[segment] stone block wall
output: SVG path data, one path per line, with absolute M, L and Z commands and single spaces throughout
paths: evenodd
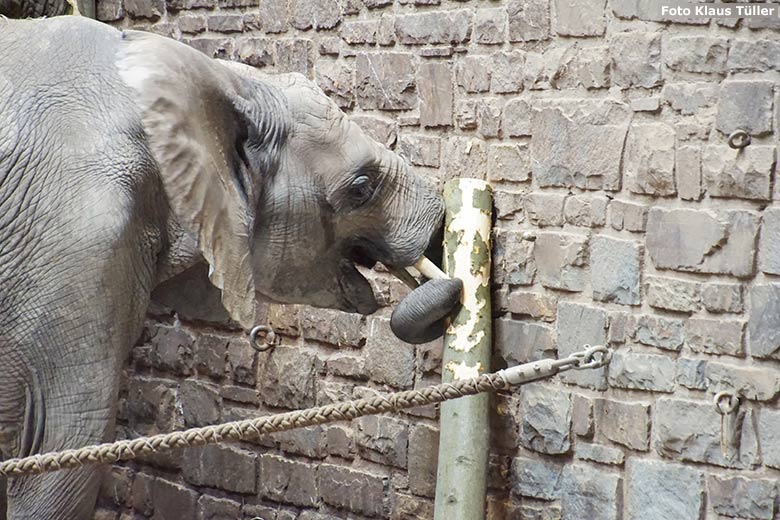
M 780 217 L 775 169 L 780 109 L 780 19 L 735 20 L 690 18 L 681 23 L 662 18 L 652 2 L 625 0 L 98 0 L 98 17 L 119 27 L 142 28 L 177 38 L 217 58 L 239 60 L 268 70 L 297 71 L 311 77 L 373 136 L 401 154 L 435 184 L 459 175 L 488 179 L 495 189 L 496 213 L 494 249 L 495 339 L 494 368 L 576 352 L 585 343 L 611 345 L 617 352 L 609 369 L 568 373 L 492 400 L 489 519 L 699 520 L 780 518 L 777 480 L 780 475 Z M 413 347 L 394 340 L 388 326 L 389 307 L 406 292 L 401 284 L 378 272 L 373 282 L 385 307 L 371 318 L 303 307 L 269 307 L 268 321 L 283 336 L 274 352 L 258 354 L 203 296 L 157 295 L 180 311 L 176 317 L 157 307 L 126 369 L 121 399 L 120 435 L 131 436 L 254 416 L 430 384 L 439 381 L 441 343 Z M 206 447 L 116 467 L 105 482 L 98 519 L 342 519 L 432 519 L 438 432 L 435 407 L 269 436 L 250 444 Z M 732 448 L 722 451 L 722 419 L 713 406 L 713 394 L 728 389 L 741 395 Z M 737 128 L 752 134 L 752 144 L 740 152 L 727 147 L 726 136 Z

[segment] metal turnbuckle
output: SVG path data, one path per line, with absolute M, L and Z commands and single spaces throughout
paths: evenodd
M 565 358 L 557 359 L 545 359 L 534 362 L 508 368 L 498 372 L 505 380 L 509 387 L 552 376 L 558 373 L 570 370 L 593 369 L 604 367 L 611 361 L 612 351 L 603 345 L 592 346 L 585 344 L 585 350 L 573 354 Z
M 258 325 L 253 327 L 249 334 L 250 345 L 258 352 L 265 352 L 275 347 L 278 342 L 278 338 L 272 328 L 266 325 Z

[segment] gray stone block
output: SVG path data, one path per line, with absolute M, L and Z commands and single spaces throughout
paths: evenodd
M 674 360 L 666 356 L 651 354 L 644 354 L 618 350 L 614 353 L 608 369 L 608 381 L 611 387 L 659 392 L 674 392 L 675 370 Z
M 525 53 L 516 49 L 515 51 L 503 51 L 497 52 L 492 55 L 491 88 L 491 92 L 502 94 L 519 92 L 523 89 L 525 58 Z
M 707 390 L 708 383 L 705 375 L 707 362 L 704 360 L 681 357 L 677 359 L 676 383 L 693 390 Z
M 742 284 L 734 283 L 708 283 L 703 286 L 702 291 L 702 303 L 707 310 L 712 313 L 742 313 L 744 306 Z M 760 252 L 763 249 L 759 248 Z
M 462 136 L 450 136 L 443 142 L 442 155 L 442 163 L 446 179 L 451 179 L 457 177 L 487 179 L 487 146 L 484 140 Z
M 774 448 L 780 445 L 780 410 L 768 409 L 762 409 L 758 417 L 758 434 L 759 442 L 762 448 L 762 457 L 764 465 L 775 469 L 780 469 L 780 450 Z
M 743 341 L 745 322 L 733 320 L 720 320 L 696 318 L 686 321 L 686 344 L 693 351 L 719 355 L 744 356 L 744 346 Z
M 321 464 L 319 468 L 320 490 L 323 501 L 332 506 L 368 516 L 376 516 L 387 517 L 384 501 L 376 497 L 384 497 L 389 483 L 387 477 L 366 471 L 353 469 L 347 467 L 331 464 Z
M 291 460 L 271 454 L 264 454 L 259 457 L 258 472 L 259 495 L 264 498 L 280 502 L 288 503 L 300 506 L 315 507 L 319 502 L 319 485 L 316 465 Z
M 262 401 L 270 406 L 294 409 L 311 407 L 316 404 L 317 393 L 316 368 L 320 364 L 312 352 L 299 348 L 280 345 L 271 351 L 260 355 L 258 361 L 258 388 Z
M 512 285 L 531 285 L 535 279 L 536 267 L 533 256 L 534 241 L 525 239 L 521 231 L 507 231 L 494 229 L 493 254 L 492 262 L 493 272 L 493 279 L 498 283 L 506 283 Z M 496 197 L 496 206 L 499 206 L 498 197 Z M 493 196 L 500 192 L 496 191 Z
M 754 271 L 754 262 L 758 224 L 758 215 L 752 212 L 741 210 L 715 212 L 702 210 L 652 208 L 649 213 L 646 244 L 648 252 L 657 268 L 704 273 L 729 274 L 739 277 L 751 276 Z
M 527 316 L 549 322 L 554 321 L 556 313 L 557 297 L 549 292 L 542 293 L 514 290 L 509 293 L 507 305 L 508 310 L 513 314 L 517 314 L 523 316 Z
M 491 144 L 488 151 L 488 176 L 489 180 L 496 181 L 525 182 L 530 181 L 531 170 L 530 161 L 530 151 L 527 145 L 518 143 L 506 144 Z
M 762 272 L 776 275 L 780 275 L 780 208 L 774 208 L 770 207 L 765 210 L 762 215 L 762 224 L 759 242 L 759 266 Z
M 577 226 L 592 227 L 601 227 L 606 224 L 607 208 L 610 199 L 604 195 L 574 195 L 566 198 L 564 210 L 564 216 L 566 223 Z
M 727 64 L 729 70 L 745 72 L 764 72 L 770 70 L 780 70 L 780 42 L 772 39 L 765 39 L 759 40 L 751 39 L 747 40 L 737 39 L 733 39 L 730 46 Z
M 365 44 L 372 45 L 376 43 L 376 35 L 379 21 L 375 19 L 373 20 L 349 20 L 344 22 L 341 27 L 339 33 L 343 41 L 351 45 L 358 45 Z
M 674 195 L 676 191 L 674 176 L 675 156 L 675 132 L 672 127 L 663 123 L 644 123 L 635 124 L 630 127 L 625 147 L 625 153 L 623 165 L 626 185 L 631 192 L 635 193 L 662 196 Z
M 354 82 L 352 69 L 345 64 L 340 62 L 335 62 L 328 60 L 320 60 L 315 63 L 315 80 L 318 85 L 330 98 L 334 100 L 339 107 L 343 109 L 351 109 L 354 105 Z
M 560 498 L 560 489 L 563 470 L 563 465 L 552 461 L 522 457 L 517 457 L 512 460 L 511 471 L 512 493 L 517 496 L 534 498 L 551 501 Z
M 664 43 L 666 66 L 675 71 L 702 73 L 725 73 L 729 42 L 727 38 L 703 36 L 678 36 L 669 38 Z
M 672 311 L 689 313 L 694 312 L 700 308 L 701 294 L 701 287 L 698 283 L 680 279 L 655 276 L 648 276 L 646 279 L 646 299 L 650 306 L 661 309 Z
M 432 11 L 396 16 L 395 21 L 395 29 L 397 41 L 402 44 L 420 45 L 425 44 L 458 44 L 466 42 L 470 39 L 472 31 L 473 15 L 472 10 L 462 9 L 463 10 L 440 11 Z
M 502 130 L 507 137 L 531 136 L 531 131 L 532 125 L 532 111 L 531 106 L 527 100 L 518 98 L 508 100 L 503 109 L 502 118 Z
M 775 167 L 776 159 L 774 146 L 754 145 L 742 150 L 733 150 L 726 146 L 711 145 L 705 147 L 702 156 L 702 172 L 704 184 L 711 197 L 743 198 L 757 200 L 771 200 L 771 181 Z
M 716 392 L 722 390 L 728 390 L 733 391 L 743 398 L 759 401 L 772 401 L 780 392 L 780 371 L 772 368 L 741 366 L 711 361 L 707 364 L 705 374 L 709 384 L 709 388 Z
M 568 453 L 572 447 L 570 438 L 571 422 L 570 398 L 568 393 L 559 391 L 551 392 L 550 389 L 539 384 L 532 384 L 524 387 L 521 397 L 521 405 L 523 413 L 520 429 L 519 441 L 521 445 L 533 451 L 549 454 L 559 454 Z
M 507 190 L 500 186 L 493 189 L 493 195 L 496 218 L 500 220 L 513 220 L 517 218 L 522 221 L 524 218 L 522 213 L 523 209 L 523 200 L 525 196 L 525 190 Z M 521 258 L 516 260 L 524 260 Z
M 703 473 L 691 467 L 650 460 L 634 459 L 627 464 L 626 520 L 672 519 L 677 520 L 700 520 L 704 509 L 704 491 L 705 483 Z
M 554 25 L 554 29 L 557 34 L 567 36 L 599 36 L 604 34 L 606 27 L 605 6 L 607 0 L 554 0 L 556 16 Z
M 595 406 L 596 424 L 597 434 L 613 442 L 638 451 L 647 451 L 649 447 L 650 423 L 650 406 L 640 402 L 630 402 L 607 399 L 597 399 Z
M 489 138 L 499 137 L 503 100 L 499 98 L 485 98 L 480 100 L 477 104 L 478 134 L 482 137 Z M 527 169 L 530 171 L 530 167 Z
M 507 38 L 507 28 L 508 22 L 507 9 L 502 6 L 497 8 L 480 8 L 475 10 L 474 26 L 472 40 L 476 43 L 481 44 L 492 45 L 504 43 Z
M 607 338 L 607 313 L 601 309 L 576 303 L 563 302 L 558 305 L 557 332 L 558 358 L 563 358 L 583 349 L 584 344 L 597 345 L 605 345 Z M 560 376 L 566 382 L 589 388 L 600 390 L 606 389 L 606 372 L 604 367 L 585 371 L 568 371 Z
M 195 518 L 198 493 L 181 485 L 173 483 L 163 479 L 155 479 L 154 485 L 152 486 L 151 491 L 154 513 L 154 518 Z
M 609 40 L 610 55 L 612 62 L 612 79 L 615 84 L 623 88 L 633 86 L 650 88 L 661 84 L 661 39 L 660 34 L 651 32 L 623 32 L 612 35 Z
M 342 346 L 351 347 L 362 347 L 365 342 L 365 317 L 357 314 L 327 309 L 316 309 L 304 306 L 301 310 L 301 332 L 304 338 L 324 342 L 338 347 Z
M 640 305 L 640 296 L 641 247 L 638 242 L 616 239 L 599 235 L 592 238 L 590 242 L 591 282 L 594 300 L 625 305 Z
M 366 368 L 369 376 L 373 381 L 390 385 L 397 388 L 409 388 L 414 384 L 415 361 L 415 347 L 398 339 L 391 331 L 388 318 L 377 317 L 371 320 L 366 347 Z
M 549 0 L 510 0 L 507 6 L 508 20 L 508 26 L 509 42 L 515 42 L 545 40 L 549 38 L 550 34 L 550 17 Z
M 404 110 L 414 108 L 417 103 L 415 76 L 415 69 L 412 54 L 402 53 L 384 52 L 380 53 L 358 53 L 356 60 L 355 73 L 356 94 L 359 105 L 365 109 Z
M 753 357 L 780 359 L 780 284 L 763 284 L 753 286 L 750 291 L 750 311 L 748 325 L 748 340 L 749 352 Z
M 594 425 L 593 400 L 589 397 L 578 394 L 572 394 L 572 432 L 576 435 L 583 437 L 590 437 L 593 435 Z
M 662 97 L 674 110 L 682 115 L 697 115 L 706 113 L 706 111 L 717 103 L 719 88 L 718 84 L 706 83 L 695 83 L 686 82 L 682 83 L 667 83 L 662 90 Z
M 205 486 L 242 494 L 254 494 L 256 490 L 256 464 L 257 456 L 253 453 L 234 446 L 226 446 L 210 445 L 208 446 L 192 448 L 184 452 L 184 459 L 182 469 L 182 474 L 186 482 L 199 486 Z
M 550 327 L 534 323 L 524 322 L 508 319 L 496 319 L 494 323 L 494 352 L 504 360 L 509 367 L 542 359 L 554 358 L 556 351 L 554 336 L 554 330 Z
M 535 192 L 526 196 L 524 200 L 524 208 L 527 218 L 536 226 L 541 227 L 562 226 L 564 223 L 564 218 L 563 211 L 567 195 L 557 193 Z
M 579 292 L 585 289 L 587 281 L 587 245 L 588 241 L 586 236 L 564 233 L 543 232 L 538 234 L 534 247 L 534 259 L 537 266 L 538 280 L 544 287 L 574 292 Z
M 487 92 L 490 87 L 491 68 L 490 65 L 491 60 L 489 56 L 479 55 L 465 55 L 458 61 L 457 76 L 457 82 L 467 93 L 474 93 Z
M 419 99 L 420 125 L 424 127 L 452 126 L 453 113 L 453 99 L 452 72 L 449 63 L 425 62 L 418 67 L 417 76 L 417 87 Z
M 440 164 L 440 155 L 441 141 L 440 137 L 418 134 L 402 134 L 398 139 L 398 144 L 397 153 L 409 161 L 413 165 L 438 168 Z
M 701 199 L 702 191 L 701 168 L 701 151 L 699 146 L 682 146 L 677 148 L 675 155 L 675 170 L 677 191 L 680 197 L 684 200 L 688 200 L 697 201 Z
M 774 519 L 775 501 L 777 494 L 776 481 L 767 479 L 753 479 L 740 476 L 728 476 L 710 475 L 708 479 L 708 492 L 709 502 L 712 508 L 716 513 L 729 517 L 735 517 L 760 520 L 770 520 Z
M 717 130 L 727 135 L 736 130 L 741 129 L 753 135 L 759 135 L 771 132 L 773 127 L 772 120 L 773 94 L 774 83 L 770 81 L 758 80 L 729 80 L 723 82 L 721 86 L 718 104 L 716 126 Z
M 358 452 L 362 458 L 375 462 L 400 468 L 407 468 L 407 448 L 409 440 L 409 430 L 406 422 L 391 417 L 379 416 L 366 416 L 357 420 L 356 437 L 356 444 Z
M 619 449 L 599 444 L 594 444 L 583 442 L 578 442 L 575 447 L 575 459 L 609 465 L 623 466 L 625 458 L 624 452 Z
M 591 466 L 575 464 L 565 466 L 561 489 L 562 520 L 580 520 L 584 518 L 604 520 L 616 520 L 620 519 L 619 502 L 619 497 L 622 491 L 622 479 L 616 474 L 595 469 Z
M 409 490 L 417 495 L 433 497 L 435 493 L 438 458 L 438 445 L 439 433 L 437 429 L 424 424 L 413 424 L 410 429 L 408 450 L 409 454 L 408 470 Z
M 613 229 L 635 232 L 644 232 L 646 227 L 648 212 L 648 206 L 631 202 L 619 200 L 612 200 L 609 205 L 610 224 Z
M 667 350 L 679 351 L 682 347 L 684 340 L 684 329 L 682 320 L 659 317 L 651 315 L 640 315 L 636 320 L 633 336 L 636 341 L 643 344 Z

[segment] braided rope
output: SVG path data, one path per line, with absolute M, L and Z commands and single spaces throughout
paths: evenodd
M 225 442 L 235 442 L 256 438 L 261 435 L 331 422 L 349 420 L 364 416 L 417 407 L 490 391 L 503 390 L 510 386 L 501 372 L 482 375 L 474 378 L 380 396 L 244 420 L 133 439 L 13 459 L 0 463 L 0 476 L 13 477 L 57 471 L 91 465 L 131 460 L 143 455 L 153 454 L 175 449 Z

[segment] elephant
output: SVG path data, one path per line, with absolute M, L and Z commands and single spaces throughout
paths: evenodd
M 4 457 L 18 457 L 109 441 L 113 435 L 120 370 L 141 330 L 152 288 L 203 260 L 231 318 L 247 331 L 254 324 L 262 302 L 299 303 L 371 315 L 379 307 L 371 287 L 356 265 L 371 267 L 378 261 L 394 269 L 414 264 L 442 224 L 443 204 L 440 194 L 413 173 L 398 155 L 367 137 L 315 84 L 299 74 L 264 74 L 246 65 L 212 59 L 178 41 L 142 32 L 119 30 L 86 18 L 65 16 L 39 20 L 0 20 L 0 232 L 0 419 L 0 448 Z M 99 489 L 100 470 L 84 468 L 7 480 L 9 519 L 90 519 Z M 416 321 L 430 325 L 458 303 L 461 284 L 453 279 L 444 294 L 426 283 L 409 295 Z M 436 336 L 423 328 L 408 333 L 411 340 Z

